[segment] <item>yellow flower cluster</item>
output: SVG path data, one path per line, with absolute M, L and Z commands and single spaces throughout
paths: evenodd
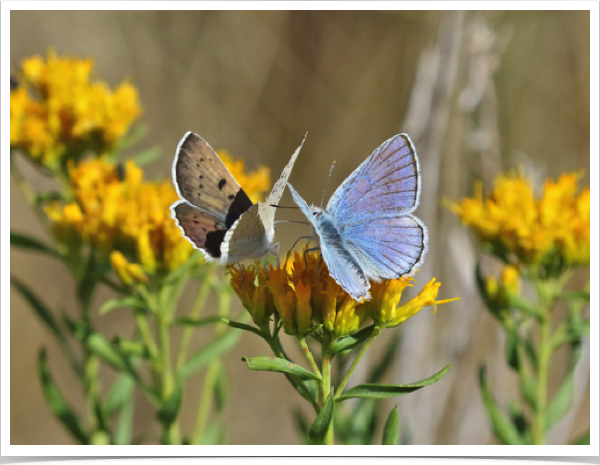
M 143 172 L 132 161 L 128 161 L 123 169 L 103 157 L 84 161 L 75 166 L 71 161 L 69 168 L 70 179 L 75 201 L 69 204 L 53 203 L 46 207 L 46 212 L 53 221 L 56 236 L 64 241 L 69 241 L 75 236 L 92 245 L 102 257 L 108 258 L 110 252 L 116 249 L 140 264 L 144 272 L 151 274 L 158 270 L 170 271 L 183 263 L 192 251 L 192 247 L 183 237 L 170 216 L 169 207 L 178 197 L 170 182 L 142 182 Z M 111 256 L 111 260 L 117 271 L 123 268 L 124 257 Z
M 589 264 L 590 244 L 590 192 L 589 187 L 578 193 L 577 182 L 580 176 L 576 173 L 565 173 L 556 182 L 550 179 L 546 181 L 541 199 L 536 199 L 531 183 L 523 177 L 514 175 L 500 176 L 496 179 L 494 191 L 484 200 L 481 183 L 476 184 L 474 198 L 464 198 L 461 202 L 450 205 L 451 210 L 459 216 L 463 223 L 471 227 L 481 239 L 495 247 L 500 246 L 516 256 L 525 264 L 540 264 L 557 252 L 567 265 Z
M 509 302 L 511 298 L 520 294 L 521 290 L 521 281 L 519 269 L 512 265 L 505 265 L 500 276 L 500 280 L 488 275 L 485 280 L 485 296 L 488 307 L 498 314 L 502 317 L 504 313 L 510 306 Z
M 431 280 L 416 297 L 399 306 L 402 290 L 410 285 L 411 278 L 402 277 L 396 280 L 385 280 L 380 283 L 371 283 L 372 300 L 365 302 L 359 302 L 351 298 L 329 275 L 324 263 L 319 267 L 319 254 L 307 253 L 305 262 L 302 254 L 295 252 L 292 260 L 280 267 L 269 266 L 267 276 L 258 264 L 240 269 L 229 267 L 232 284 L 244 306 L 249 312 L 258 326 L 264 325 L 272 314 L 277 312 L 283 324 L 284 331 L 289 334 L 302 335 L 311 330 L 313 323 L 320 324 L 337 338 L 349 335 L 357 331 L 367 318 L 371 318 L 383 327 L 393 327 L 402 323 L 425 307 L 449 302 L 457 299 L 435 301 L 441 283 Z M 320 268 L 318 277 L 315 275 Z
M 217 153 L 230 172 L 247 194 L 251 200 L 255 203 L 263 199 L 263 195 L 270 188 L 270 172 L 269 168 L 262 166 L 255 170 L 246 174 L 244 167 L 244 161 L 240 159 L 236 160 L 232 158 L 228 152 L 224 150 L 218 150 Z
M 76 148 L 80 154 L 87 148 L 100 146 L 99 151 L 112 149 L 119 138 L 125 135 L 133 121 L 139 116 L 141 111 L 137 91 L 130 83 L 124 82 L 113 91 L 103 82 L 90 81 L 90 75 L 94 60 L 59 57 L 50 50 L 46 60 L 40 56 L 33 56 L 22 61 L 18 88 L 10 91 L 10 146 L 22 149 L 35 160 L 51 168 L 56 167 L 66 153 Z

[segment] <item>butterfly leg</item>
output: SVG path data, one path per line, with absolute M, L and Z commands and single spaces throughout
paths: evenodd
M 305 263 L 305 271 L 306 271 L 308 267 L 307 260 L 307 253 L 312 251 L 319 250 L 320 250 L 320 247 L 313 247 L 315 248 L 306 249 L 303 254 Z
M 238 261 L 236 264 L 240 272 L 241 278 L 239 288 L 240 290 L 243 284 L 244 276 L 241 264 Z
M 319 258 L 318 266 L 313 279 L 310 285 L 312 285 L 315 283 L 319 276 L 320 267 L 322 263 L 323 259 L 322 253 Z
M 303 235 L 305 236 L 300 236 L 294 243 L 290 249 L 290 251 L 292 251 L 300 240 L 305 239 L 310 239 L 308 240 L 314 239 L 314 236 L 310 235 Z

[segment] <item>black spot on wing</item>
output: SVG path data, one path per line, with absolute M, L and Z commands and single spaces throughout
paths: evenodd
M 227 230 L 229 229 L 237 219 L 253 205 L 252 201 L 249 198 L 242 188 L 240 189 L 235 196 L 232 202 L 229 207 L 225 222 Z
M 218 184 L 219 190 L 222 190 L 223 188 L 227 183 L 228 182 L 224 179 L 221 179 Z
M 220 258 L 221 256 L 220 246 L 224 239 L 227 229 L 219 229 L 214 231 L 209 232 L 206 236 L 206 240 L 204 248 L 209 255 L 214 258 Z
M 225 229 L 217 229 L 206 234 L 206 239 L 204 248 L 209 255 L 214 258 L 221 258 L 221 252 L 220 248 L 226 234 L 236 220 L 253 205 L 252 202 L 244 191 L 240 189 L 235 196 L 231 195 L 232 201 L 229 207 L 225 222 Z

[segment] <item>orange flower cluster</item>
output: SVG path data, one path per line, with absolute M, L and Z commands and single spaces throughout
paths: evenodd
M 302 254 L 295 252 L 292 259 L 280 267 L 269 266 L 266 275 L 257 262 L 254 266 L 238 268 L 234 267 L 229 268 L 232 284 L 244 306 L 249 312 L 258 326 L 264 325 L 272 314 L 277 312 L 283 324 L 284 331 L 289 334 L 302 335 L 310 331 L 315 324 L 320 324 L 337 338 L 349 335 L 357 331 L 369 317 L 383 327 L 393 327 L 402 323 L 426 306 L 442 304 L 458 299 L 435 301 L 441 283 L 431 280 L 416 297 L 399 306 L 403 289 L 410 285 L 411 278 L 402 277 L 395 280 L 385 280 L 380 283 L 371 283 L 372 300 L 364 302 L 353 300 L 329 275 L 324 263 L 318 265 L 319 255 L 315 253 L 307 253 L 305 262 Z

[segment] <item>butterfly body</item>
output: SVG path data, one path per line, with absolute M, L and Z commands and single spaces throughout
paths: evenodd
M 208 143 L 195 133 L 187 132 L 178 145 L 172 169 L 173 181 L 180 199 L 171 206 L 172 217 L 181 230 L 185 238 L 192 243 L 193 247 L 202 251 L 207 261 L 214 261 L 220 264 L 234 263 L 242 260 L 261 257 L 273 250 L 275 208 L 269 206 L 278 204 L 302 144 L 295 151 L 265 202 L 253 203 Z
M 368 157 L 342 184 L 331 197 L 326 209 L 308 205 L 289 184 L 294 200 L 311 223 L 323 257 L 330 274 L 342 288 L 356 300 L 370 299 L 369 280 L 394 279 L 404 275 L 412 275 L 422 264 L 428 245 L 428 231 L 424 224 L 412 214 L 418 205 L 420 194 L 420 173 L 416 151 L 408 135 L 400 134 L 385 142 Z

